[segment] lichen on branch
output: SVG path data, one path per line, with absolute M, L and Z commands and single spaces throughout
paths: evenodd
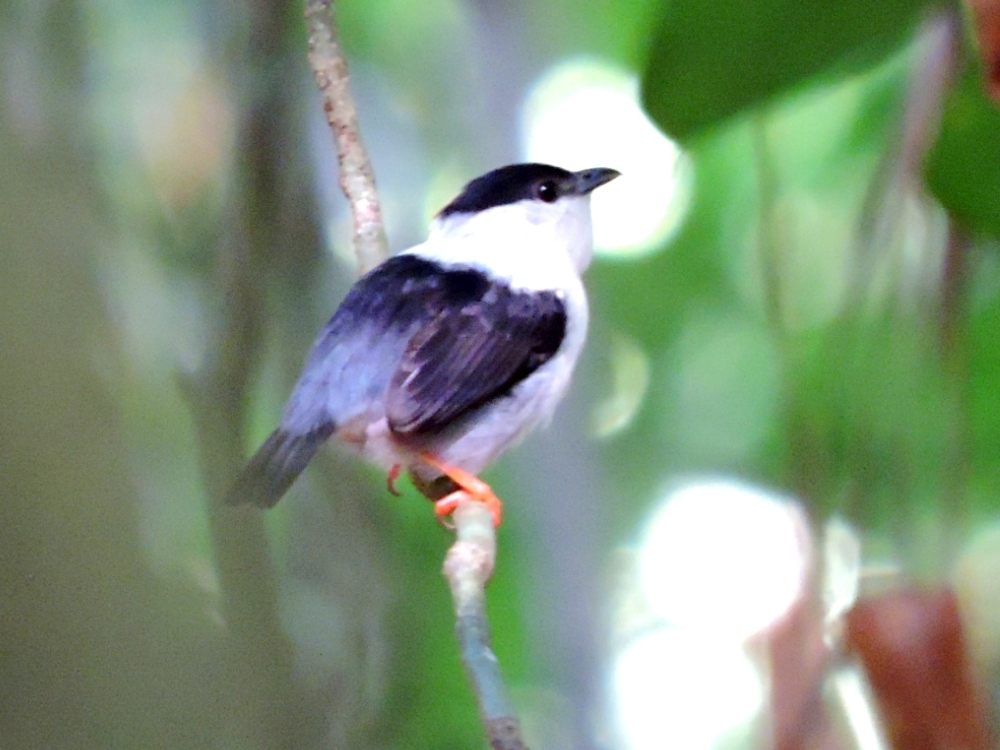
M 323 106 L 337 145 L 340 185 L 349 202 L 354 223 L 353 244 L 361 274 L 365 273 L 381 263 L 388 255 L 388 248 L 373 169 L 361 137 L 355 104 L 349 88 L 349 74 L 337 31 L 332 0 L 307 0 L 305 11 L 308 28 L 308 59 L 317 81 L 323 100 Z

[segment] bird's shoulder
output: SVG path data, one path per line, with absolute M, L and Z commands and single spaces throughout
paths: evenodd
M 369 326 L 380 328 L 393 327 L 408 327 L 434 316 L 442 308 L 463 306 L 482 298 L 490 287 L 490 281 L 486 275 L 476 269 L 455 267 L 450 268 L 434 260 L 410 254 L 400 254 L 387 260 L 357 281 L 344 299 L 327 327 L 329 333 Z

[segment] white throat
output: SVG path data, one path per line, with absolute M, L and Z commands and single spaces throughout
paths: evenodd
M 531 200 L 492 208 L 474 214 L 462 213 L 435 219 L 427 242 L 405 251 L 447 263 L 478 267 L 507 280 L 515 287 L 531 289 L 560 289 L 571 283 L 566 276 L 579 278 L 589 265 L 592 258 L 593 248 L 589 195 L 565 197 L 552 204 Z

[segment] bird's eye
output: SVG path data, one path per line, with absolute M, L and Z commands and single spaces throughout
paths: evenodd
M 536 196 L 541 200 L 547 203 L 555 202 L 559 198 L 558 188 L 555 182 L 551 181 L 546 181 L 539 184 L 536 188 Z

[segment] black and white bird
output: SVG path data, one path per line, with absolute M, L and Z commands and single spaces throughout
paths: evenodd
M 500 168 L 471 181 L 434 219 L 428 240 L 389 259 L 357 281 L 317 339 L 284 410 L 281 423 L 252 458 L 232 489 L 230 502 L 270 507 L 277 503 L 328 437 L 337 437 L 388 472 L 390 490 L 401 469 L 408 470 L 417 488 L 437 502 L 439 515 L 449 514 L 460 497 L 470 496 L 488 503 L 498 524 L 501 503 L 476 475 L 535 427 L 548 421 L 566 391 L 586 337 L 589 307 L 581 277 L 593 257 L 590 192 L 620 175 L 613 169 L 599 168 L 573 172 L 544 164 L 517 164 Z

